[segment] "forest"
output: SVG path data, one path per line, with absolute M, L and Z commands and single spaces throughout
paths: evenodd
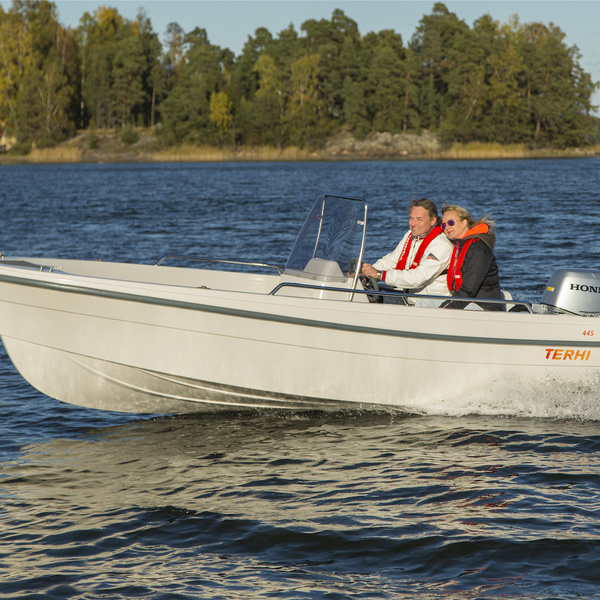
M 522 24 L 516 15 L 508 23 L 499 23 L 484 13 L 470 28 L 442 3 L 435 3 L 431 13 L 423 16 L 410 40 L 404 40 L 393 28 L 361 35 L 357 24 L 340 10 L 334 10 L 330 20 L 306 20 L 297 31 L 292 25 L 275 35 L 265 28 L 258 28 L 249 36 L 239 56 L 210 42 L 208 32 L 198 26 L 186 32 L 178 23 L 169 23 L 163 44 L 143 9 L 132 22 L 122 17 L 115 8 L 100 7 L 92 14 L 84 13 L 76 30 L 60 25 L 55 4 L 46 0 L 14 0 L 8 12 L 0 7 L 0 150 L 18 153 L 55 146 L 82 130 L 116 129 L 135 140 L 136 128 L 152 128 L 162 147 L 193 144 L 230 148 L 262 146 L 319 149 L 335 132 L 348 131 L 359 141 L 377 132 L 408 133 L 434 132 L 445 143 L 490 142 L 504 144 L 523 143 L 535 148 L 570 148 L 598 144 L 600 136 L 599 120 L 593 115 L 592 96 L 598 84 L 581 68 L 578 47 L 565 45 L 565 35 L 556 25 L 538 22 Z

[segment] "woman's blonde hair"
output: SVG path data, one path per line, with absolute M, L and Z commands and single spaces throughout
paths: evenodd
M 451 211 L 456 212 L 461 220 L 467 220 L 469 229 L 470 229 L 479 224 L 486 224 L 490 229 L 495 227 L 496 223 L 486 215 L 476 221 L 469 212 L 465 209 L 457 205 L 448 205 L 444 204 L 441 211 L 443 216 L 446 212 Z

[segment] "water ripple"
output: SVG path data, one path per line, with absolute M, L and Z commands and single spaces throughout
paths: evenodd
M 197 599 L 378 599 L 599 598 L 597 559 L 600 542 L 600 408 L 581 390 L 549 390 L 544 396 L 523 399 L 518 382 L 484 391 L 478 407 L 431 407 L 448 413 L 461 408 L 457 417 L 383 412 L 282 414 L 276 412 L 149 418 L 87 410 L 49 400 L 25 384 L 0 348 L 0 596 L 21 599 L 53 598 L 82 600 L 136 598 L 156 600 Z M 411 197 L 429 196 L 438 202 L 462 202 L 477 214 L 490 213 L 498 222 L 498 260 L 504 285 L 527 299 L 538 299 L 553 268 L 597 266 L 600 248 L 593 225 L 571 235 L 564 222 L 576 206 L 578 218 L 596 220 L 600 160 L 575 161 L 374 162 L 370 163 L 2 166 L 3 250 L 13 253 L 150 262 L 167 253 L 198 254 L 283 263 L 309 206 L 317 195 L 330 192 L 367 197 L 371 210 L 367 256 L 376 258 L 393 247 L 406 227 L 406 204 Z M 472 408 L 491 416 L 469 416 Z

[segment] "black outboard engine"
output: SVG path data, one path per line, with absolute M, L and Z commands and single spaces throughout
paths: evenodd
M 567 313 L 585 316 L 600 316 L 600 271 L 585 269 L 557 269 L 551 276 L 542 297 L 541 302 L 544 312 L 555 313 Z

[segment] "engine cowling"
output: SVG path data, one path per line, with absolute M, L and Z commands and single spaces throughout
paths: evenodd
M 563 312 L 585 316 L 600 316 L 600 271 L 587 269 L 558 269 L 551 275 L 542 297 L 541 304 L 545 306 L 548 311 L 554 313 Z

